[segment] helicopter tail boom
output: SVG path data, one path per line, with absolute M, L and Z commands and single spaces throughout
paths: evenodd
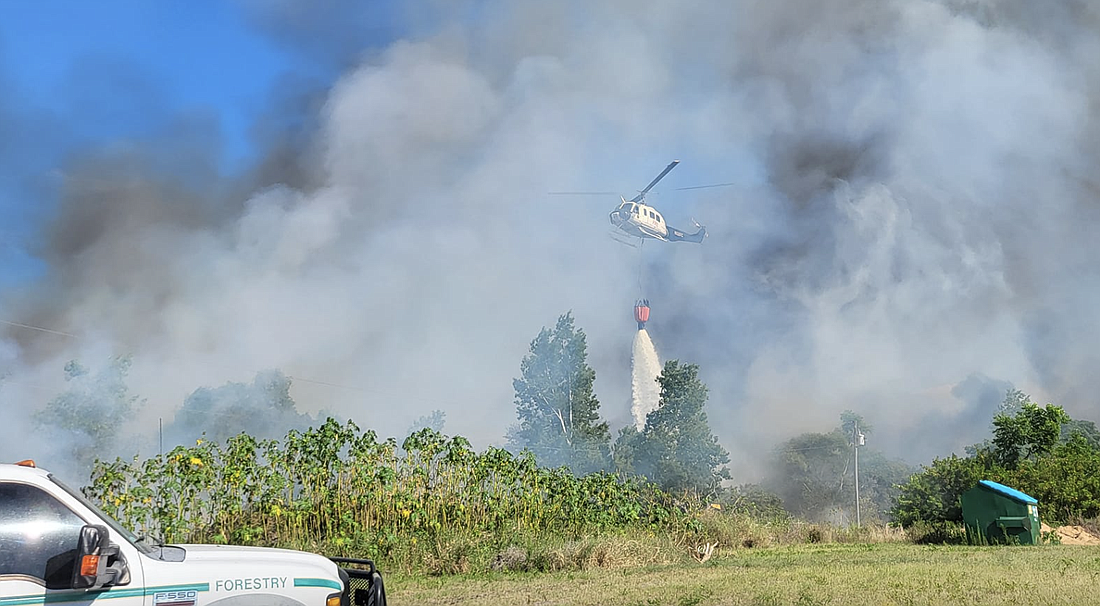
M 697 243 L 702 243 L 708 234 L 706 228 L 697 224 L 698 230 L 694 233 L 689 234 L 676 228 L 669 226 L 667 236 L 667 240 L 671 242 L 677 241 L 681 241 Z

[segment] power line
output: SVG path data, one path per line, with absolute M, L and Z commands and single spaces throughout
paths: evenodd
M 74 334 L 26 324 L 22 323 L 0 320 L 0 324 L 3 324 L 16 327 L 33 330 L 76 339 L 81 338 Z
M 84 339 L 79 335 L 28 324 L 0 319 L 0 324 L 57 335 L 79 340 Z M 287 375 L 289 379 L 310 383 L 324 385 L 337 388 L 361 391 L 368 391 L 362 388 L 309 379 L 303 377 Z M 124 344 L 116 341 L 117 344 L 126 345 Z
M 342 389 L 371 393 L 372 391 L 365 388 L 343 385 L 324 381 L 309 379 L 294 375 L 287 375 L 287 378 L 296 381 L 327 386 Z M 380 392 L 374 391 L 377 395 Z
M 321 385 L 333 388 L 372 394 L 378 396 L 391 398 L 400 397 L 406 400 L 429 404 L 438 404 L 438 399 L 432 399 L 411 397 L 407 394 L 399 395 L 378 390 L 307 378 L 300 376 L 287 374 L 287 378 L 293 381 Z M 0 324 L 56 335 L 78 340 L 85 339 L 80 335 L 38 326 L 0 319 Z M 24 384 L 41 389 L 51 389 L 44 386 Z M 113 341 L 117 344 L 136 349 L 119 341 Z M 9 384 L 18 384 L 18 382 L 8 380 Z
M 835 445 L 825 445 L 821 446 L 798 448 L 777 450 L 777 452 L 782 453 L 802 452 L 809 451 L 822 450 L 829 449 L 840 450 L 840 448 Z

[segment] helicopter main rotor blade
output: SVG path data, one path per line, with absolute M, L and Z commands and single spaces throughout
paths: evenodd
M 679 160 L 674 160 L 656 177 L 651 181 L 647 187 L 640 191 L 640 193 L 630 201 L 634 202 L 638 202 L 643 200 L 646 193 L 676 166 L 679 162 Z
M 682 190 L 690 190 L 699 189 L 720 187 L 731 186 L 736 185 L 736 183 L 720 183 L 718 184 L 714 184 L 694 186 L 676 188 L 672 188 L 677 191 Z
M 553 191 L 547 192 L 549 196 L 550 195 L 615 195 L 619 192 L 599 191 Z

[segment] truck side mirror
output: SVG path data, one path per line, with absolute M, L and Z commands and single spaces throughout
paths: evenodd
M 72 589 L 96 589 L 115 584 L 129 575 L 125 562 L 119 557 L 118 546 L 108 544 L 108 532 L 106 526 L 89 524 L 82 527 L 80 532 L 71 585 Z M 113 557 L 117 560 L 108 566 L 108 560 Z

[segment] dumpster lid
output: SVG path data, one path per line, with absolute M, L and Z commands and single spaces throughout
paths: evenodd
M 982 480 L 978 483 L 998 493 L 1027 504 L 1037 504 L 1037 500 L 1034 498 L 1018 490 L 990 480 Z

